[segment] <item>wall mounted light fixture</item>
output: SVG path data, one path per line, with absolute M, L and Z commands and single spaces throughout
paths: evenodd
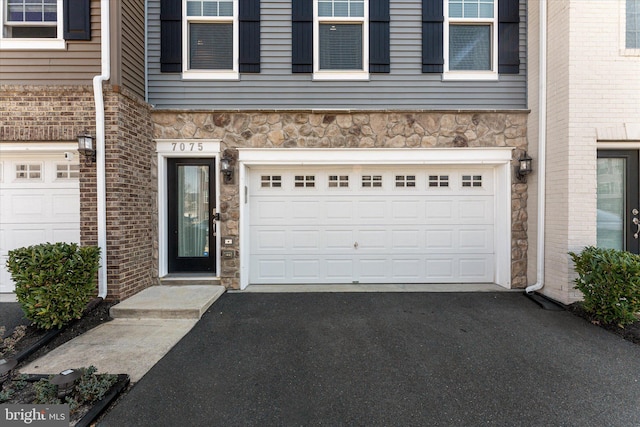
M 518 168 L 516 172 L 517 177 L 519 181 L 524 182 L 526 181 L 526 177 L 533 171 L 532 162 L 533 159 L 528 155 L 526 151 L 525 151 L 522 157 L 518 159 L 519 163 Z
M 220 160 L 220 170 L 224 177 L 224 183 L 227 184 L 232 183 L 233 177 L 234 169 L 232 165 L 233 159 L 227 155 L 224 155 Z
M 85 131 L 84 133 L 77 136 L 78 142 L 78 152 L 94 162 L 96 161 L 96 151 L 93 145 L 93 138 L 89 132 Z

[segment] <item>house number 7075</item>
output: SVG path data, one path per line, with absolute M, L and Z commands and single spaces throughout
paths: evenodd
M 204 147 L 203 148 L 203 143 L 172 143 L 172 151 L 178 151 L 182 152 L 189 151 L 191 152 L 196 151 L 203 151 Z

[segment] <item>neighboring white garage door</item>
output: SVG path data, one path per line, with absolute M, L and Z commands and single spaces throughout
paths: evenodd
M 448 167 L 418 166 L 359 166 L 286 168 L 282 167 L 250 168 L 248 179 L 249 222 L 250 241 L 249 284 L 356 283 L 424 283 L 493 282 L 495 261 L 494 240 L 495 219 L 494 210 L 494 168 L 473 166 Z
M 30 154 L 32 153 L 2 153 L 0 159 L 0 292 L 11 292 L 15 289 L 5 265 L 8 255 L 8 251 L 19 247 L 48 242 L 79 242 L 80 235 L 79 228 L 80 217 L 79 200 L 78 155 L 74 155 L 72 161 L 66 160 L 63 152 Z

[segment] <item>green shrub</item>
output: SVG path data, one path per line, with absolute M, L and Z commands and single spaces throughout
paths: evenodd
M 12 278 L 16 285 L 16 296 L 26 316 L 36 326 L 43 329 L 61 328 L 72 320 L 80 318 L 87 303 L 96 291 L 96 276 L 99 266 L 99 248 L 94 246 L 81 247 L 77 244 L 59 243 L 47 243 L 10 250 L 7 266 Z
M 584 295 L 584 309 L 593 315 L 595 319 L 607 324 L 617 324 L 622 327 L 637 320 L 637 315 L 640 311 L 640 256 L 627 252 L 611 249 L 604 249 L 590 246 L 583 249 L 580 254 L 568 252 L 575 264 L 575 270 L 579 276 L 575 281 L 576 286 Z

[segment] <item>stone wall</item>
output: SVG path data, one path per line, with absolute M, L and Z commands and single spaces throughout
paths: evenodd
M 154 111 L 153 115 L 153 137 L 159 139 L 220 139 L 224 152 L 237 156 L 236 148 L 248 147 L 367 148 L 494 147 L 514 147 L 512 164 L 515 168 L 518 159 L 527 148 L 526 132 L 527 116 L 526 112 L 359 112 L 354 113 L 332 112 L 214 112 L 191 112 Z M 527 249 L 527 184 L 518 182 L 515 178 L 512 184 L 512 286 L 519 288 L 526 287 Z M 238 237 L 239 197 L 237 185 L 224 185 L 220 188 L 222 235 Z M 230 288 L 239 288 L 238 259 L 223 260 L 220 273 L 223 285 Z

